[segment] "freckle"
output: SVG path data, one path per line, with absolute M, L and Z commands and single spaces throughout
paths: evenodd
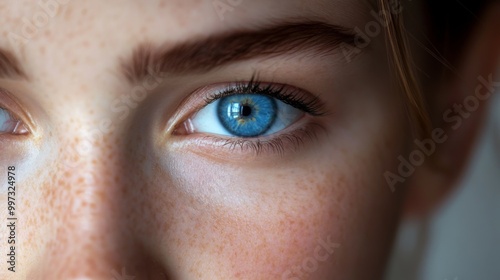
M 39 48 L 41 54 L 44 55 L 46 51 L 45 46 L 41 46 L 40 49 Z
M 71 19 L 72 9 L 68 9 L 66 12 L 65 16 L 65 20 L 68 21 Z
M 81 90 L 84 91 L 88 91 L 88 86 L 86 84 L 82 84 L 80 87 Z
M 87 9 L 83 9 L 81 12 L 81 15 L 86 15 L 88 13 Z
M 51 31 L 46 29 L 44 32 L 44 35 L 48 38 L 50 38 L 52 34 L 53 33 L 49 32 Z

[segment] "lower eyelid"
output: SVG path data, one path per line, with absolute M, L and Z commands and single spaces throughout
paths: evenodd
M 231 138 L 218 135 L 202 134 L 193 134 L 179 138 L 175 137 L 169 147 L 174 150 L 187 150 L 196 154 L 221 160 L 249 160 L 248 156 L 252 156 L 262 158 L 279 156 L 282 157 L 293 153 L 307 146 L 312 147 L 311 143 L 318 139 L 321 133 L 326 133 L 327 129 L 324 125 L 307 117 L 303 117 L 304 120 L 300 120 L 291 126 L 280 132 L 270 135 L 257 138 Z

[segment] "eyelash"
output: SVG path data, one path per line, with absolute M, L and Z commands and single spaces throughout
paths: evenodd
M 278 136 L 268 136 L 272 139 L 265 140 L 246 138 L 237 138 L 233 139 L 229 138 L 224 138 L 208 135 L 202 137 L 203 140 L 208 140 L 211 145 L 219 146 L 227 149 L 232 152 L 238 149 L 243 153 L 249 151 L 253 153 L 257 156 L 264 154 L 272 153 L 284 156 L 287 151 L 296 151 L 308 140 L 317 140 L 319 131 L 326 132 L 326 128 L 322 125 L 318 123 L 311 123 L 302 128 L 297 129 L 294 131 L 282 134 Z
M 232 152 L 238 149 L 245 154 L 248 150 L 257 155 L 272 153 L 278 154 L 282 156 L 289 150 L 295 151 L 308 141 L 317 139 L 318 133 L 320 131 L 326 132 L 326 128 L 322 124 L 312 121 L 302 127 L 289 132 L 283 133 L 279 132 L 268 136 L 254 138 L 228 138 L 212 135 L 204 135 L 201 140 L 207 140 L 210 144 L 225 148 Z M 204 104 L 202 108 L 222 98 L 233 95 L 251 93 L 257 93 L 275 98 L 306 113 L 314 117 L 320 117 L 328 114 L 322 101 L 317 97 L 311 94 L 306 94 L 303 90 L 290 86 L 280 84 L 276 84 L 258 81 L 258 77 L 254 74 L 250 80 L 245 82 L 237 82 L 230 86 L 222 90 L 213 92 L 204 98 Z
M 288 87 L 284 85 L 272 84 L 271 83 L 264 87 L 262 86 L 263 82 L 257 81 L 256 74 L 247 82 L 238 82 L 233 86 L 214 93 L 205 99 L 205 106 L 219 99 L 233 95 L 249 93 L 257 93 L 275 98 L 287 104 L 303 111 L 313 116 L 321 116 L 327 114 L 320 99 L 312 95 L 310 96 L 305 95 L 301 90 L 292 87 Z

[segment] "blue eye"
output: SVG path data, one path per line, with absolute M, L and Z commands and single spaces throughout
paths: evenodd
M 241 137 L 254 137 L 264 134 L 272 125 L 276 119 L 277 113 L 277 107 L 275 99 L 267 96 L 252 94 L 245 94 L 241 95 L 235 95 L 222 98 L 217 105 L 217 115 L 221 123 L 227 131 L 234 135 Z
M 284 129 L 292 124 L 305 114 L 304 112 L 273 97 L 256 93 L 249 93 L 245 94 L 235 94 L 221 98 L 209 104 L 198 112 L 190 121 L 191 130 L 198 132 L 202 132 L 244 138 L 263 136 L 272 134 Z

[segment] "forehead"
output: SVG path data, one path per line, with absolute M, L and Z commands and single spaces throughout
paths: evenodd
M 19 61 L 31 76 L 44 78 L 48 75 L 52 75 L 51 79 L 61 80 L 63 73 L 70 74 L 69 66 L 86 66 L 91 65 L 93 69 L 104 70 L 116 66 L 116 62 L 124 56 L 128 56 L 141 43 L 147 42 L 166 45 L 170 44 L 174 45 L 193 38 L 204 37 L 243 28 L 258 29 L 263 26 L 279 21 L 302 19 L 311 19 L 351 28 L 362 25 L 372 7 L 368 2 L 360 0 L 223 0 L 149 0 L 145 1 L 127 0 L 110 0 L 106 1 L 94 0 L 81 1 L 71 0 L 53 0 L 39 1 L 21 0 L 0 3 L 0 13 L 2 17 L 0 47 L 15 53 Z M 96 72 L 77 70 L 73 67 L 73 76 L 79 75 L 78 80 L 88 79 L 98 81 L 95 76 L 83 77 Z
M 1 28 L 4 35 L 15 34 L 30 41 L 34 41 L 49 37 L 53 43 L 58 43 L 57 38 L 69 39 L 90 34 L 98 38 L 134 37 L 134 40 L 149 36 L 167 36 L 172 38 L 181 37 L 186 34 L 205 33 L 210 30 L 227 29 L 252 26 L 266 22 L 286 18 L 308 17 L 328 20 L 340 25 L 351 25 L 356 23 L 353 19 L 359 19 L 361 13 L 369 11 L 369 4 L 363 1 L 343 0 L 276 0 L 272 1 L 260 0 L 151 0 L 144 1 L 128 0 L 110 0 L 106 1 L 92 0 L 85 1 L 65 0 L 54 0 L 38 1 L 22 0 L 3 2 L 0 7 L 3 22 Z

